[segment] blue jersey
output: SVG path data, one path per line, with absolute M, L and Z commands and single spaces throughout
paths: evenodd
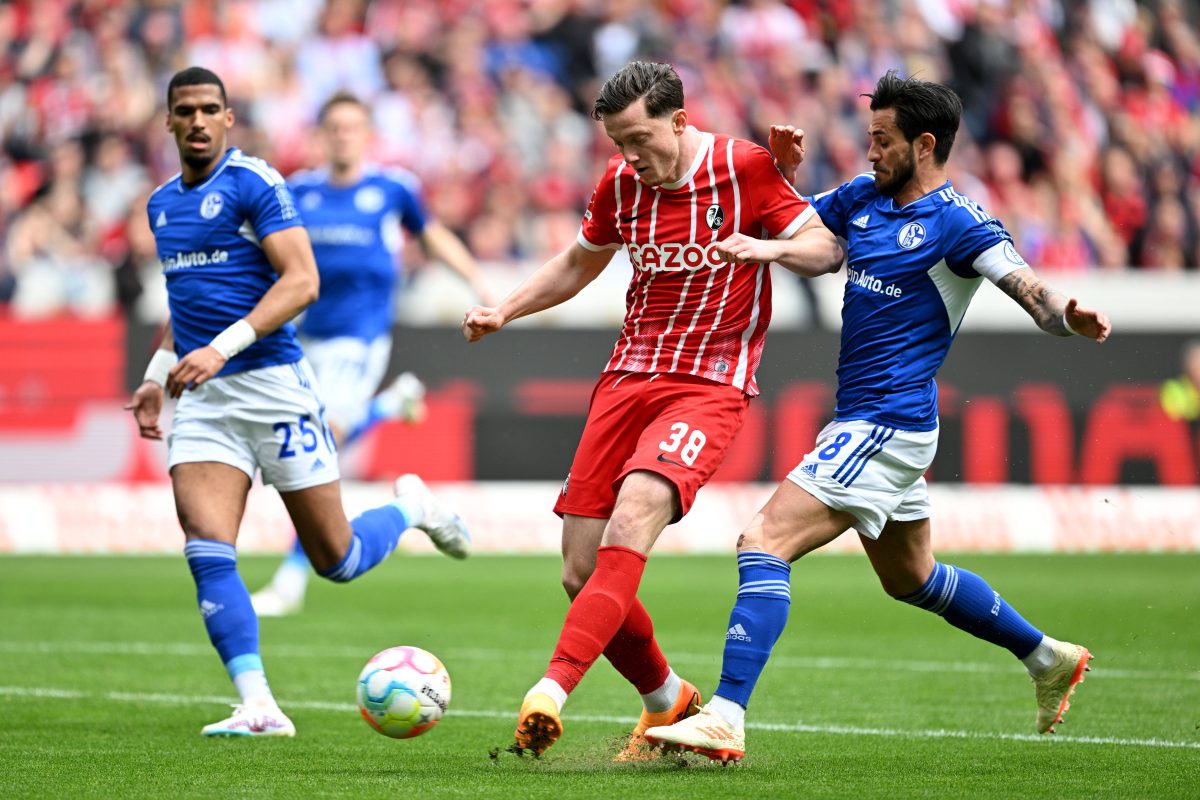
M 398 257 L 404 239 L 400 226 L 418 236 L 425 229 L 427 219 L 416 177 L 406 171 L 370 167 L 354 185 L 342 186 L 333 184 L 325 170 L 298 173 L 289 179 L 298 204 L 304 213 L 321 279 L 320 299 L 308 308 L 300 324 L 301 333 L 312 338 L 354 337 L 369 341 L 390 330 L 393 318 L 393 293 L 400 267 Z
M 848 242 L 848 278 L 844 293 L 835 420 L 864 420 L 904 430 L 927 431 L 937 427 L 937 388 L 934 377 L 943 362 L 972 297 L 985 275 L 994 281 L 1025 265 L 1005 228 L 972 201 L 954 191 L 950 183 L 900 208 L 876 190 L 872 174 L 861 175 L 833 190 L 814 197 L 812 203 L 827 228 Z
M 187 186 L 179 174 L 156 189 L 148 200 L 148 215 L 165 276 L 176 352 L 180 357 L 207 344 L 229 325 L 249 314 L 278 278 L 260 245 L 261 240 L 273 233 L 302 223 L 283 178 L 265 162 L 233 148 L 227 151 L 213 172 L 198 185 Z M 295 362 L 303 356 L 290 323 L 263 337 L 227 362 L 218 375 Z

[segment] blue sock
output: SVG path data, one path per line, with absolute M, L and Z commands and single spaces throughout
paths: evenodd
M 790 607 L 790 565 L 778 557 L 758 552 L 743 552 L 738 555 L 739 575 L 739 589 L 736 602 L 730 616 L 723 658 L 721 678 L 715 694 L 746 707 L 758 679 L 778 638 L 786 625 Z
M 233 679 L 240 672 L 253 668 L 262 669 L 259 653 L 259 638 L 258 621 L 252 607 L 249 594 L 237 570 L 236 551 L 233 546 L 222 542 L 196 539 L 186 543 L 184 553 L 196 584 L 198 604 L 210 639 Z
M 1010 606 L 980 577 L 966 570 L 939 562 L 921 589 L 914 593 L 897 599 L 940 615 L 949 623 L 977 637 L 1007 649 L 1019 658 L 1026 658 L 1042 640 L 1043 634 L 1027 622 Z
M 374 398 L 369 407 L 367 415 L 353 428 L 344 434 L 341 446 L 347 446 L 364 436 L 388 416 L 379 407 L 378 398 Z
M 335 582 L 346 582 L 352 580 L 380 563 L 393 551 L 401 535 L 409 526 L 408 518 L 395 504 L 388 504 L 365 512 L 351 521 L 353 535 L 350 547 L 341 561 L 332 568 L 319 574 Z

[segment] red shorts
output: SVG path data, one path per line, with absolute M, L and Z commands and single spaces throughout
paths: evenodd
M 743 422 L 749 399 L 741 390 L 688 375 L 611 372 L 602 375 L 594 390 L 585 428 L 554 513 L 599 518 L 610 517 L 620 484 L 631 471 L 646 470 L 662 476 L 676 486 L 681 510 L 672 521 L 677 522 L 690 509 L 698 489 L 707 482 L 721 463 L 735 435 Z

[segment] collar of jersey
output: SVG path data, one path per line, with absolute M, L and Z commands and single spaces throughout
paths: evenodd
M 951 180 L 946 180 L 942 185 L 920 197 L 903 206 L 897 206 L 894 197 L 889 198 L 892 211 L 900 211 L 914 206 L 952 187 Z
M 666 183 L 653 187 L 656 191 L 661 190 L 673 191 L 682 187 L 690 181 L 698 170 L 714 143 L 714 137 L 712 133 L 698 131 L 702 136 L 700 147 L 688 171 L 677 181 Z M 693 130 L 697 130 L 692 126 L 687 126 Z
M 235 153 L 240 153 L 239 148 L 233 147 L 228 149 L 216 169 L 201 183 L 195 186 L 189 187 L 185 184 L 182 178 L 182 174 L 180 175 L 178 189 L 181 194 L 186 192 L 202 190 L 214 181 L 223 171 Z

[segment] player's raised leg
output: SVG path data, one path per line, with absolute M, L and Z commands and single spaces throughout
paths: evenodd
M 896 599 L 937 614 L 954 626 L 974 636 L 1006 649 L 1023 662 L 1034 682 L 1038 707 L 1036 725 L 1039 733 L 1052 732 L 1069 706 L 1068 699 L 1089 668 L 1088 662 L 1092 657 L 1086 647 L 1052 639 L 1030 624 L 981 577 L 962 568 L 935 561 L 932 553 L 929 518 L 908 521 L 889 520 L 878 539 L 862 536 L 861 540 L 886 592 Z
M 720 683 L 709 703 L 697 714 L 672 725 L 651 728 L 644 733 L 647 743 L 689 750 L 723 762 L 740 760 L 745 754 L 744 716 L 753 690 L 788 619 L 790 607 L 790 561 L 834 539 L 854 522 L 852 515 L 831 509 L 795 484 L 785 481 L 738 539 L 739 590 L 726 630 Z
M 296 728 L 280 710 L 268 685 L 259 649 L 258 624 L 246 587 L 237 571 L 235 541 L 250 484 L 249 476 L 243 471 L 227 464 L 212 462 L 194 462 L 174 465 L 171 472 L 178 516 L 187 539 L 184 551 L 197 588 L 197 600 L 210 640 L 218 652 L 242 700 L 230 717 L 204 727 L 201 733 L 206 736 L 293 736 Z
M 339 480 L 295 491 L 280 491 L 281 496 L 310 560 L 319 575 L 335 582 L 348 582 L 376 566 L 393 552 L 402 534 L 411 527 L 424 529 L 439 548 L 461 559 L 469 552 L 469 535 L 461 519 L 444 508 L 416 476 L 403 476 L 397 483 L 397 496 L 393 501 L 364 512 L 352 520 L 347 520 L 343 510 Z

